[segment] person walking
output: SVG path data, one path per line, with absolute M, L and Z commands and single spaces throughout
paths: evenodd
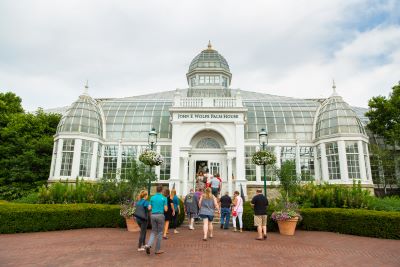
M 218 203 L 216 197 L 212 195 L 211 188 L 207 188 L 204 193 L 201 197 L 199 201 L 200 211 L 199 210 L 199 215 L 203 220 L 203 231 L 204 235 L 203 237 L 203 241 L 207 241 L 208 232 L 210 233 L 208 237 L 213 238 L 213 227 L 212 223 L 214 216 L 215 211 L 216 209 L 218 213 L 219 212 L 219 208 Z
M 165 252 L 161 250 L 161 242 L 163 231 L 165 220 L 164 214 L 168 209 L 167 204 L 167 200 L 161 193 L 163 189 L 162 185 L 158 185 L 156 191 L 158 192 L 153 196 L 151 197 L 150 201 L 150 205 L 148 206 L 148 210 L 151 210 L 151 220 L 152 228 L 149 240 L 145 248 L 147 254 L 150 254 L 150 250 L 153 244 L 155 239 L 157 239 L 156 244 L 155 250 L 155 254 L 161 254 Z
M 167 206 L 168 206 L 167 210 L 164 214 L 165 218 L 164 230 L 163 235 L 163 239 L 168 239 L 167 235 L 168 233 L 169 228 L 169 224 L 175 214 L 174 205 L 170 194 L 170 190 L 169 189 L 165 189 L 164 191 L 164 195 L 167 199 Z
M 196 182 L 196 190 L 199 190 L 201 188 L 203 191 L 206 186 L 206 184 L 207 180 L 205 180 L 205 176 L 203 172 L 201 171 L 199 171 L 198 175 L 197 173 Z
M 242 219 L 243 211 L 243 201 L 238 191 L 235 191 L 234 194 L 233 204 L 232 213 L 233 219 L 232 217 L 233 227 L 234 228 L 233 231 L 235 232 L 237 231 L 236 224 L 236 218 L 240 219 L 239 220 L 240 233 L 241 231 L 242 233 L 243 223 Z
M 218 196 L 220 189 L 221 184 L 220 180 L 215 176 L 219 174 L 215 174 L 211 179 L 210 181 L 210 185 L 212 192 L 212 193 L 215 197 L 219 197 Z
M 138 247 L 138 251 L 144 251 L 147 227 L 148 225 L 148 212 L 149 202 L 147 201 L 148 195 L 147 191 L 143 190 L 139 193 L 138 199 L 139 199 L 136 205 L 135 217 L 136 221 L 140 228 L 139 242 Z
M 180 212 L 180 208 L 179 201 L 180 201 L 177 195 L 176 194 L 176 190 L 174 187 L 171 191 L 171 198 L 173 203 L 174 209 L 175 214 L 172 217 L 172 222 L 171 220 L 172 225 L 172 229 L 174 229 L 174 233 L 177 234 L 180 232 L 176 229 L 178 225 L 178 217 L 181 211 Z
M 229 223 L 231 210 L 232 200 L 228 192 L 225 192 L 225 195 L 220 198 L 221 213 L 220 228 L 227 229 L 229 228 Z
M 262 194 L 262 190 L 257 188 L 256 193 L 256 194 L 251 201 L 251 205 L 254 209 L 254 224 L 257 228 L 258 234 L 258 238 L 257 236 L 256 240 L 263 240 L 267 239 L 267 211 L 268 201 L 266 197 Z
M 195 190 L 191 189 L 190 190 L 189 194 L 187 194 L 185 198 L 184 203 L 185 215 L 186 213 L 188 218 L 189 224 L 189 228 L 190 230 L 194 230 L 194 220 L 197 216 L 199 208 L 198 203 L 198 199 L 194 192 L 193 191 Z

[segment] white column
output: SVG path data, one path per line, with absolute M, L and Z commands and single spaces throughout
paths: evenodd
M 372 175 L 370 163 L 370 159 L 368 147 L 367 143 L 363 142 L 364 144 L 363 143 L 364 152 L 366 156 L 366 160 L 367 162 L 366 166 L 367 176 L 368 176 L 367 179 L 369 180 L 371 184 L 373 183 L 372 180 Z M 364 145 L 365 143 L 365 147 Z
M 74 148 L 74 152 L 72 165 L 71 174 L 71 178 L 74 179 L 79 176 L 80 159 L 81 153 L 82 140 L 80 139 L 75 139 Z
M 99 168 L 99 172 L 98 172 L 99 174 L 97 178 L 99 179 L 103 177 L 104 165 L 104 157 L 105 145 L 102 145 L 102 148 L 100 152 L 101 153 L 100 162 Z
M 180 130 L 181 126 L 181 122 L 177 122 L 173 121 L 172 124 L 172 136 L 171 157 L 171 175 L 170 180 L 172 180 L 179 179 L 180 161 L 180 149 L 181 139 L 180 141 L 181 135 Z
M 195 190 L 196 175 L 194 173 L 195 166 L 193 158 L 192 160 L 189 154 L 189 176 L 188 178 L 190 182 L 189 188 L 193 188 Z
M 345 182 L 349 182 L 348 172 L 347 159 L 346 154 L 345 141 L 341 140 L 336 142 L 338 143 L 338 149 L 340 168 L 341 180 Z
M 318 149 L 317 146 L 312 149 L 314 149 L 313 153 L 314 161 L 314 169 L 315 175 L 314 173 L 316 180 L 315 178 L 316 183 L 320 183 L 322 179 L 322 173 L 320 167 L 320 163 L 318 159 L 317 152 Z
M 61 167 L 62 157 L 63 139 L 58 139 L 57 155 L 56 158 L 55 165 L 55 169 L 54 176 L 51 178 L 56 179 L 60 176 L 60 171 Z
M 301 172 L 300 155 L 300 148 L 298 142 L 298 140 L 296 140 L 296 145 L 295 158 L 296 170 L 296 174 L 299 178 L 301 176 Z
M 119 140 L 118 146 L 117 159 L 116 177 L 117 180 L 119 180 L 121 176 L 122 157 L 122 140 Z
M 58 141 L 54 141 L 53 144 L 52 156 L 50 169 L 49 178 L 50 179 L 54 178 L 53 177 L 53 170 L 55 167 L 56 160 L 57 156 L 57 152 L 56 150 L 58 149 L 57 145 Z
M 161 166 L 156 166 L 155 168 L 155 172 L 158 182 L 160 179 L 160 172 Z M 156 146 L 156 151 L 159 155 L 161 151 L 161 147 L 160 146 Z
M 236 132 L 235 130 L 236 136 L 236 181 L 235 190 L 240 190 L 240 184 L 242 184 L 243 188 L 245 194 L 247 194 L 247 187 L 246 189 L 247 182 L 245 178 L 245 172 L 244 141 L 244 122 L 236 122 Z
M 275 146 L 274 152 L 276 159 L 276 163 L 275 165 L 277 169 L 280 169 L 281 167 L 281 146 Z
M 232 159 L 233 158 L 229 157 L 227 159 L 227 166 L 228 172 L 227 176 L 228 184 L 228 189 L 229 195 L 233 195 L 233 191 L 232 174 Z M 222 193 L 224 193 L 223 191 Z
M 183 160 L 184 160 L 183 165 L 184 165 L 183 182 L 183 187 L 179 195 L 181 195 L 186 196 L 188 193 L 188 173 L 189 159 L 188 157 L 184 157 Z
M 93 146 L 91 163 L 90 178 L 91 179 L 95 180 L 96 176 L 97 157 L 98 143 L 99 142 L 94 142 Z
M 360 172 L 360 178 L 364 181 L 368 180 L 367 174 L 365 161 L 364 156 L 364 149 L 362 143 L 362 141 L 358 141 L 357 143 L 358 149 L 359 166 Z
M 327 158 L 326 153 L 326 148 L 324 143 L 323 143 L 318 146 L 320 146 L 321 158 L 321 168 L 323 168 L 319 171 L 321 171 L 321 181 L 329 181 L 329 174 Z

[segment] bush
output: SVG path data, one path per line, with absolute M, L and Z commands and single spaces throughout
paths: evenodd
M 184 204 L 184 200 L 180 198 L 179 197 L 179 201 L 180 211 L 181 211 L 178 216 L 178 226 L 180 226 L 183 222 L 185 218 L 184 206 L 183 202 Z
M 37 204 L 39 201 L 39 196 L 37 192 L 34 192 L 24 197 L 17 199 L 11 202 L 15 203 L 19 203 L 32 204 Z
M 369 191 L 362 189 L 360 183 L 356 184 L 354 183 L 352 187 L 347 187 L 343 185 L 324 184 L 320 185 L 316 185 L 312 183 L 301 186 L 297 191 L 292 200 L 298 203 L 301 207 L 324 208 L 366 208 L 368 205 L 368 201 L 371 197 Z
M 349 209 L 329 208 L 317 208 L 315 209 L 302 209 L 301 212 L 303 220 L 300 224 L 300 228 L 307 230 L 327 231 L 353 235 L 373 237 L 395 239 L 400 239 L 400 213 L 395 212 Z
M 119 215 L 120 207 L 116 205 L 70 204 L 15 204 L 0 204 L 0 233 L 38 232 L 43 231 L 61 230 L 85 228 L 110 227 L 125 227 L 125 219 Z
M 368 204 L 367 202 L 368 209 L 375 210 L 395 211 L 400 211 L 400 197 L 396 196 L 390 196 L 392 197 L 379 198 L 375 197 L 370 197 L 368 200 Z

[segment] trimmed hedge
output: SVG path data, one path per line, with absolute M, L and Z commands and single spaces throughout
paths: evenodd
M 400 239 L 400 212 L 394 212 L 354 209 L 326 208 L 309 208 L 307 209 L 301 209 L 301 215 L 303 216 L 303 220 L 300 224 L 300 228 L 306 230 L 328 231 L 354 235 L 392 239 Z
M 85 228 L 110 227 L 126 227 L 124 218 L 119 215 L 120 207 L 117 205 L 86 204 L 10 204 L 0 204 L 0 233 L 38 232 L 43 231 L 61 230 Z
M 392 239 L 400 239 L 400 212 L 376 211 L 371 210 L 355 209 L 327 208 L 309 208 L 305 209 L 301 209 L 302 220 L 297 227 L 297 229 L 335 232 L 345 234 Z M 245 202 L 244 207 L 243 222 L 245 230 L 255 230 L 254 223 L 254 213 L 249 202 Z M 268 216 L 267 229 L 270 232 L 279 231 L 278 224 L 271 219 L 271 215 L 273 211 L 268 209 L 267 212 Z

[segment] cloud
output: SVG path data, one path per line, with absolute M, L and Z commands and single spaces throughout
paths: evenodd
M 210 38 L 215 48 L 229 61 L 233 77 L 232 87 L 280 95 L 300 97 L 326 97 L 330 95 L 331 79 L 336 78 L 339 93 L 352 105 L 366 106 L 369 98 L 378 94 L 386 95 L 399 78 L 399 18 L 400 10 L 398 1 L 363 1 L 359 0 L 341 1 L 253 1 L 249 3 L 241 1 L 114 1 L 42 1 L 1 1 L 0 7 L 0 91 L 12 90 L 22 97 L 25 109 L 32 110 L 40 106 L 46 108 L 69 105 L 82 93 L 85 80 L 89 79 L 89 93 L 95 97 L 122 97 L 186 87 L 186 72 L 192 58 L 204 48 Z

